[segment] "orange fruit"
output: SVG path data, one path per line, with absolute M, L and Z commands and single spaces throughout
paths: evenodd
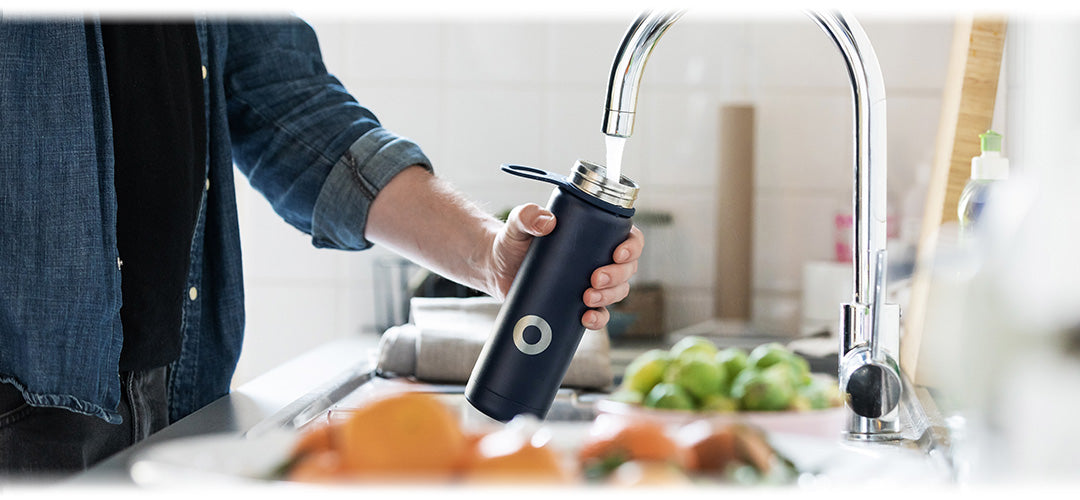
M 719 473 L 724 471 L 728 464 L 737 459 L 737 446 L 735 433 L 731 425 L 719 426 L 705 420 L 698 420 L 678 428 L 675 438 L 677 443 L 688 450 L 694 457 L 694 464 L 697 471 L 708 473 Z
M 349 470 L 366 477 L 380 478 L 409 476 L 415 478 L 441 478 L 450 476 L 466 451 L 466 439 L 453 413 L 431 394 L 407 392 L 392 395 L 376 400 L 356 410 L 332 436 L 335 447 L 341 452 L 343 460 Z
M 331 437 L 332 431 L 332 426 L 328 424 L 324 424 L 312 428 L 303 433 L 292 449 L 292 456 L 296 457 L 317 452 L 330 450 L 332 447 L 332 441 Z
M 565 483 L 570 477 L 563 467 L 560 456 L 548 446 L 537 447 L 527 443 L 515 450 L 496 454 L 485 454 L 481 452 L 468 466 L 465 472 L 465 479 L 472 482 L 499 483 L 519 482 L 534 483 Z
M 628 460 L 671 462 L 681 467 L 690 468 L 694 467 L 694 457 L 684 448 L 678 445 L 666 432 L 663 426 L 655 422 L 641 419 L 624 419 L 605 421 L 598 419 L 595 424 L 597 431 L 590 434 L 579 453 L 579 460 L 584 464 L 616 457 Z
M 720 473 L 736 458 L 736 450 L 735 435 L 730 428 L 722 428 L 703 437 L 690 444 L 689 448 L 694 455 L 698 471 Z
M 464 434 L 465 440 L 465 450 L 460 456 L 458 461 L 455 465 L 455 470 L 462 471 L 468 468 L 473 463 L 479 459 L 479 443 L 487 434 L 476 432 L 468 432 Z
M 549 444 L 550 432 L 539 427 L 539 421 L 533 418 L 517 417 L 501 429 L 482 436 L 470 446 L 469 458 L 463 464 L 462 476 L 467 482 L 502 483 L 518 482 L 537 483 L 559 483 L 568 481 L 571 477 L 564 462 L 565 458 Z

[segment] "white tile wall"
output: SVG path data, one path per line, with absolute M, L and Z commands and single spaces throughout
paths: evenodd
M 708 191 L 717 185 L 717 170 L 718 152 L 715 145 L 718 137 L 720 109 L 723 103 L 722 95 L 705 89 L 692 88 L 686 89 L 642 88 L 634 134 L 628 141 L 632 143 L 642 142 L 648 144 L 648 151 L 642 157 L 645 161 L 641 168 L 627 167 L 632 177 L 637 178 L 643 189 L 642 193 L 657 187 L 678 187 Z
M 536 166 L 562 173 L 567 173 L 578 158 L 598 163 L 605 163 L 605 141 L 600 131 L 606 88 L 602 83 L 598 85 L 566 87 L 557 92 L 546 92 L 545 99 L 544 143 L 542 147 L 545 155 L 544 164 Z M 644 171 L 644 141 L 630 141 L 624 152 L 625 171 L 635 174 Z M 640 183 L 642 179 L 637 175 L 629 175 Z
M 752 276 L 754 289 L 761 292 L 798 292 L 801 288 L 802 265 L 805 260 L 831 260 L 833 255 L 834 230 L 833 217 L 839 209 L 845 208 L 850 195 L 844 191 L 826 191 L 805 193 L 792 190 L 758 190 L 754 208 L 754 254 Z
M 946 74 L 952 37 L 953 20 L 942 18 L 917 18 L 913 19 L 870 17 L 864 20 L 864 28 L 872 42 L 891 94 L 900 93 L 910 93 L 940 97 L 938 90 L 942 87 Z M 944 49 L 930 50 L 935 47 Z
M 847 90 L 839 88 L 826 93 L 807 93 L 799 89 L 763 91 L 755 103 L 758 128 L 755 152 L 755 186 L 759 189 L 767 189 L 813 191 L 851 189 L 852 179 L 852 115 L 851 98 Z
M 394 84 L 389 82 L 367 83 L 361 78 L 357 84 L 350 78 L 342 81 L 358 101 L 371 108 L 384 126 L 392 130 L 403 130 L 400 134 L 422 145 L 424 152 L 431 157 L 442 157 L 446 151 L 444 127 L 446 126 L 443 109 L 446 99 L 446 91 L 431 84 Z
M 247 315 L 243 351 L 233 379 L 234 385 L 242 383 L 264 372 L 324 343 L 340 337 L 344 333 L 336 328 L 339 287 L 333 284 L 318 284 L 310 285 L 292 282 L 284 282 L 277 284 L 253 283 L 249 282 L 245 292 Z
M 654 49 L 642 80 L 644 85 L 687 87 L 705 87 L 726 95 L 745 88 L 746 77 L 744 49 L 752 42 L 748 36 L 749 26 L 746 22 L 735 20 L 704 19 L 689 12 L 669 29 Z M 614 56 L 614 46 L 610 52 Z M 643 88 L 642 93 L 649 91 Z
M 642 232 L 647 232 L 647 254 L 642 257 L 639 267 L 645 267 L 649 278 L 660 281 L 669 289 L 688 287 L 699 289 L 710 289 L 714 287 L 716 242 L 716 200 L 710 191 L 683 187 L 675 189 L 661 186 L 642 192 L 636 205 L 639 210 L 654 210 L 669 212 L 673 218 L 673 224 L 669 226 L 653 227 L 644 227 Z M 676 318 L 675 324 L 684 322 Z
M 446 75 L 444 51 L 446 33 L 443 25 L 435 22 L 413 22 L 392 21 L 358 24 L 346 22 L 342 24 L 344 38 L 336 37 L 327 39 L 348 58 L 342 61 L 336 61 L 351 81 L 375 83 L 395 82 L 399 84 L 441 83 Z M 322 24 L 319 24 L 319 35 L 322 36 Z
M 554 84 L 576 84 L 589 88 L 599 88 L 599 92 L 604 93 L 612 59 L 626 29 L 633 20 L 632 15 L 624 18 L 614 17 L 606 21 L 591 21 L 569 20 L 564 22 L 552 23 L 547 26 L 547 48 L 546 57 L 548 73 L 548 82 Z M 602 95 L 599 101 L 590 104 L 595 108 L 603 103 Z
M 851 169 L 850 96 L 842 60 L 821 30 L 801 15 L 755 18 L 695 16 L 690 12 L 663 37 L 648 65 L 641 89 L 635 135 L 627 142 L 623 171 L 642 185 L 639 208 L 671 211 L 675 225 L 650 230 L 642 274 L 663 282 L 669 291 L 667 327 L 676 329 L 711 317 L 714 289 L 716 218 L 716 137 L 719 106 L 730 101 L 757 105 L 754 245 L 753 318 L 758 327 L 777 332 L 797 332 L 802 263 L 809 259 L 828 259 L 832 252 L 832 213 L 849 198 Z M 388 127 L 419 142 L 435 163 L 436 171 L 492 213 L 525 202 L 545 203 L 551 187 L 498 172 L 498 163 L 517 162 L 566 173 L 576 157 L 604 162 L 600 123 L 609 65 L 631 15 L 574 19 L 410 20 L 407 15 L 390 19 L 312 18 L 329 68 Z M 234 383 L 242 383 L 317 342 L 358 333 L 374 323 L 372 267 L 381 250 L 350 253 L 311 249 L 308 238 L 285 224 L 241 180 L 240 205 L 247 291 L 248 341 Z M 876 17 L 864 22 L 885 72 L 889 100 L 889 179 L 896 196 L 913 183 L 914 165 L 931 157 L 952 26 L 950 19 L 907 19 Z
M 796 16 L 776 18 L 766 21 L 750 23 L 749 30 L 752 45 L 755 85 L 757 89 L 779 89 L 783 92 L 791 92 L 796 89 L 816 89 L 847 90 L 847 77 L 842 58 L 826 35 L 812 22 L 805 18 Z
M 333 283 L 338 279 L 341 253 L 317 251 L 311 244 L 310 236 L 283 222 L 260 194 L 254 193 L 242 200 L 246 209 L 242 223 L 242 253 L 247 283 L 267 282 L 272 283 L 294 282 L 313 284 Z M 243 179 L 242 174 L 237 173 L 238 179 Z
M 908 94 L 897 92 L 888 99 L 888 164 L 889 168 L 888 183 L 891 202 L 894 197 L 900 197 L 916 184 L 916 167 L 920 164 L 928 165 L 932 163 L 942 97 L 939 91 L 927 96 L 922 92 Z M 898 203 L 895 208 L 900 208 Z
M 453 183 L 489 182 L 500 164 L 508 162 L 539 166 L 544 160 L 545 141 L 543 136 L 545 105 L 542 91 L 507 88 L 460 87 L 448 90 L 445 110 L 447 123 L 446 154 L 436 165 Z
M 513 84 L 536 85 L 542 83 L 547 75 L 546 64 L 548 30 L 544 24 L 511 21 L 474 23 L 457 22 L 447 25 L 444 43 L 444 61 L 447 82 L 451 84 L 465 84 L 487 86 L 494 84 Z

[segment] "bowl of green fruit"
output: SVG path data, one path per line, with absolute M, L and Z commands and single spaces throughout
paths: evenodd
M 733 347 L 719 349 L 709 338 L 690 336 L 680 340 L 668 349 L 653 349 L 638 356 L 627 367 L 620 385 L 609 397 L 599 401 L 597 407 L 599 412 L 644 417 L 671 424 L 683 424 L 694 420 L 707 419 L 719 423 L 747 422 L 771 431 L 836 437 L 841 432 L 844 416 L 837 380 L 833 376 L 811 373 L 807 360 L 778 343 L 762 344 L 749 351 Z

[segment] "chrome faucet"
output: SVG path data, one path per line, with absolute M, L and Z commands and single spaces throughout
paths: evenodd
M 896 304 L 885 304 L 886 208 L 886 107 L 884 82 L 874 50 L 858 22 L 852 16 L 831 12 L 808 12 L 809 17 L 823 29 L 843 55 L 852 87 L 854 108 L 854 176 L 853 207 L 855 218 L 854 286 L 852 302 L 841 305 L 838 383 L 849 411 L 845 436 L 855 440 L 887 440 L 900 438 L 899 405 L 902 386 L 898 362 L 900 309 Z M 655 45 L 667 29 L 682 16 L 683 11 L 641 13 L 627 32 L 613 61 L 602 131 L 609 136 L 629 137 L 633 130 L 638 89 L 645 65 Z

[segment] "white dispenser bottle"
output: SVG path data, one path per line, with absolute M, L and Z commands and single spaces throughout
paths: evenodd
M 1009 172 L 1009 160 L 1001 155 L 1002 135 L 988 129 L 987 133 L 980 134 L 981 155 L 972 159 L 971 177 L 962 192 L 958 207 L 958 217 L 960 223 L 961 235 L 968 235 L 977 223 L 994 183 L 1008 178 Z

